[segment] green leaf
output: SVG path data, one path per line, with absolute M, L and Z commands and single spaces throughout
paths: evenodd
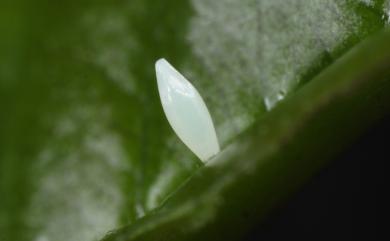
M 239 240 L 253 223 L 257 221 L 278 201 L 300 185 L 352 140 L 363 129 L 370 123 L 389 111 L 390 71 L 389 65 L 390 57 L 390 33 L 387 32 L 356 47 L 315 78 L 254 124 L 222 152 L 194 174 L 163 206 L 154 213 L 140 220 L 134 225 L 126 226 L 107 236 L 103 241 L 118 240 Z
M 390 1 L 304 0 L 247 1 L 223 0 L 111 1 L 16 1 L 6 0 L 0 8 L 0 106 L 3 112 L 0 116 L 0 240 L 77 241 L 100 240 L 107 232 L 112 231 L 104 240 L 214 240 L 223 238 L 227 240 L 237 239 L 260 217 L 278 201 L 292 191 L 381 115 L 389 111 L 390 37 L 388 32 L 377 35 L 389 22 Z M 154 61 L 164 56 L 191 80 L 205 99 L 215 122 L 223 152 L 204 167 L 182 144 L 169 127 L 159 102 L 155 80 Z

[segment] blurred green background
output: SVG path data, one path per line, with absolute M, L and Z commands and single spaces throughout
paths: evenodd
M 0 6 L 0 241 L 61 241 L 65 240 L 80 241 L 99 240 L 108 232 L 119 227 L 130 225 L 162 204 L 167 197 L 202 166 L 193 154 L 182 144 L 169 127 L 159 102 L 153 64 L 159 57 L 165 57 L 195 85 L 207 103 L 216 126 L 218 136 L 223 148 L 236 141 L 238 136 L 260 120 L 281 103 L 335 62 L 357 44 L 387 27 L 390 21 L 390 0 L 287 0 L 123 0 L 101 1 L 76 0 L 60 1 L 38 0 L 2 0 Z

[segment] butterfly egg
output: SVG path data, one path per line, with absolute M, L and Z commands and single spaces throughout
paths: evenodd
M 177 135 L 190 150 L 204 162 L 218 153 L 220 149 L 216 133 L 210 114 L 207 107 L 199 93 L 189 81 L 164 59 L 159 59 L 155 66 L 159 93 L 164 112 L 171 126 Z

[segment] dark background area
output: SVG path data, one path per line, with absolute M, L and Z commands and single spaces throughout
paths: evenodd
M 276 240 L 294 239 L 303 240 L 378 240 L 380 236 L 379 223 L 379 217 L 382 210 L 379 201 L 387 189 L 383 187 L 386 172 L 384 162 L 390 160 L 389 148 L 390 126 L 390 116 L 386 116 L 363 135 L 352 145 L 342 153 L 326 168 L 321 171 L 305 186 L 277 208 L 261 223 L 251 231 L 245 241 Z

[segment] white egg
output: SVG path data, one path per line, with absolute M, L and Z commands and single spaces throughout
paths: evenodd
M 199 93 L 189 81 L 164 59 L 159 59 L 155 64 L 156 71 L 159 94 L 165 114 L 170 124 L 175 132 L 188 148 L 204 162 L 218 153 L 220 149 L 215 129 L 208 109 Z

